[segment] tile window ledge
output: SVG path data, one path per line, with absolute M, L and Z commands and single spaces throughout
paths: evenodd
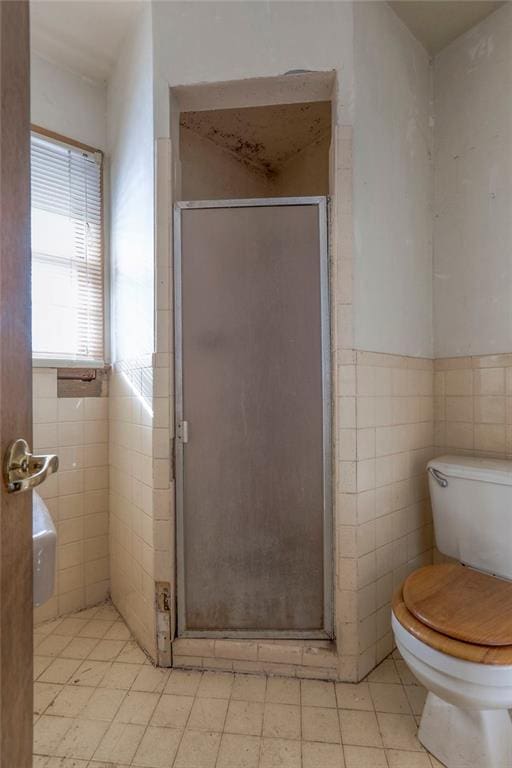
M 32 366 L 35 368 L 91 368 L 104 369 L 107 365 L 105 361 L 99 360 L 79 359 L 71 360 L 55 358 L 46 358 L 32 357 Z

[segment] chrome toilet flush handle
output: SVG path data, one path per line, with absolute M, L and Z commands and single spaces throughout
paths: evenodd
M 433 468 L 429 466 L 428 470 L 431 475 L 442 488 L 446 488 L 448 485 L 448 480 L 440 471 Z

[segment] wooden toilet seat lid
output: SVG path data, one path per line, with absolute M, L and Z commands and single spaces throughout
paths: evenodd
M 471 569 L 458 564 L 443 564 L 426 566 L 412 573 L 403 583 L 403 599 L 407 610 L 423 624 L 441 634 L 463 642 L 485 646 L 499 647 L 512 645 L 512 583 Z
M 435 631 L 417 619 L 407 608 L 403 600 L 402 586 L 396 592 L 393 598 L 393 613 L 398 622 L 411 634 L 421 642 L 440 652 L 458 659 L 480 664 L 499 666 L 512 666 L 512 646 L 486 646 L 468 643 L 457 640 Z

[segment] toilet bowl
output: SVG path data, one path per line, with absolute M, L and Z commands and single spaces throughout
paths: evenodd
M 434 630 L 423 623 L 407 609 L 403 597 L 403 588 L 396 593 L 393 603 L 392 625 L 397 647 L 407 665 L 428 692 L 418 735 L 422 744 L 448 768 L 510 768 L 512 764 L 512 723 L 508 711 L 512 706 L 512 646 L 485 646 L 457 640 Z M 475 620 L 479 607 L 475 606 Z M 429 566 L 435 569 L 443 566 Z
M 429 464 L 430 483 L 436 539 L 439 550 L 460 562 L 428 566 L 412 573 L 395 593 L 392 608 L 392 626 L 397 647 L 408 667 L 428 691 L 418 733 L 419 741 L 448 768 L 512 768 L 512 723 L 509 711 L 512 707 L 512 524 L 512 462 L 459 457 L 443 457 Z

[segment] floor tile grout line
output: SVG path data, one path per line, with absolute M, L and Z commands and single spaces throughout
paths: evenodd
M 185 725 L 181 732 L 181 734 L 170 768 L 172 768 L 175 766 L 183 739 L 186 731 L 197 696 L 197 692 L 204 675 L 205 674 L 201 671 L 198 685 L 195 691 L 192 704 L 186 720 Z
M 347 762 L 345 750 L 345 746 L 343 743 L 343 738 L 341 724 L 341 713 L 340 715 L 341 710 L 338 706 L 338 702 L 337 695 L 335 689 L 336 702 L 337 706 L 336 709 L 338 720 L 338 724 L 340 735 L 340 745 L 342 753 L 343 759 L 343 765 L 347 767 Z
M 266 702 L 267 698 L 268 680 L 268 676 L 265 676 L 265 688 L 263 698 L 263 709 L 261 725 L 261 734 L 259 743 L 258 748 L 258 768 L 260 765 L 262 760 L 263 754 L 263 731 L 264 727 L 265 707 Z
M 226 711 L 223 720 L 223 724 L 222 731 L 220 731 L 220 736 L 219 743 L 215 760 L 214 768 L 217 768 L 220 752 L 222 740 L 225 731 L 225 727 L 227 719 L 227 716 L 231 699 L 233 686 L 234 682 L 234 676 L 233 678 L 229 693 L 230 693 L 229 697 L 227 701 Z

